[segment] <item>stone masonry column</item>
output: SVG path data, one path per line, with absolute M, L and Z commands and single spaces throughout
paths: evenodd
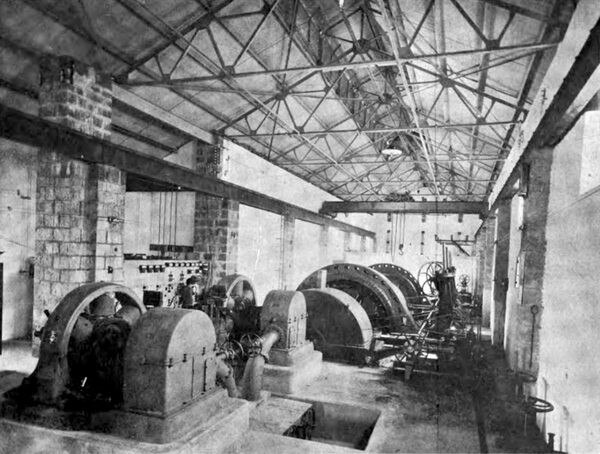
M 238 249 L 239 210 L 239 201 L 216 197 L 196 192 L 194 238 L 194 251 L 199 253 L 202 259 L 210 261 L 212 265 L 213 284 L 226 275 L 237 273 Z M 214 145 L 198 142 L 196 143 L 197 155 L 197 171 L 217 178 L 221 177 L 222 167 L 222 144 Z
M 510 233 L 510 211 L 511 213 L 510 199 L 500 201 L 497 211 L 494 233 L 494 267 L 492 287 L 491 327 L 492 335 L 492 344 L 497 345 L 503 345 L 504 337 L 506 306 L 506 296 L 508 285 L 508 261 Z
M 125 174 L 118 169 L 103 165 L 89 164 L 65 157 L 54 150 L 51 144 L 39 150 L 38 157 L 36 223 L 36 267 L 34 281 L 33 329 L 40 329 L 46 322 L 44 310 L 52 310 L 68 292 L 82 284 L 101 280 L 121 282 L 123 278 L 123 250 L 122 246 L 125 191 Z M 49 57 L 40 62 L 40 116 L 83 133 L 105 140 L 110 137 L 112 97 L 110 79 L 98 73 L 93 69 L 68 57 Z M 34 339 L 34 353 L 38 346 Z
M 525 158 L 525 163 L 529 164 L 529 182 L 527 195 L 523 201 L 523 220 L 521 246 L 520 251 L 516 251 L 522 258 L 522 294 L 521 301 L 511 302 L 510 315 L 507 328 L 509 340 L 508 347 L 506 354 L 512 368 L 527 370 L 536 376 L 538 368 L 539 342 L 540 336 L 539 329 L 541 319 L 543 315 L 543 301 L 542 296 L 544 281 L 546 246 L 546 229 L 548 213 L 553 152 L 551 148 L 533 149 Z M 536 311 L 534 327 L 532 309 Z

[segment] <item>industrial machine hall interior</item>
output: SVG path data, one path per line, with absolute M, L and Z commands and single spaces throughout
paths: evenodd
M 157 453 L 515 453 L 600 453 L 600 362 L 597 354 L 600 282 L 600 0 L 0 0 L 0 453 L 152 454 Z

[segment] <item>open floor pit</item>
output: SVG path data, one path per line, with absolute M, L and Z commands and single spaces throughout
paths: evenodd
M 250 429 L 305 440 L 359 450 L 365 450 L 381 412 L 356 405 L 317 401 L 312 401 L 273 396 L 262 403 L 251 413 Z

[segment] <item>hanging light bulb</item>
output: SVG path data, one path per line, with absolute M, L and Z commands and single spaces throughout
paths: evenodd
M 386 141 L 384 148 L 381 151 L 382 154 L 390 156 L 395 156 L 404 154 L 404 151 L 397 146 L 397 138 L 393 138 Z

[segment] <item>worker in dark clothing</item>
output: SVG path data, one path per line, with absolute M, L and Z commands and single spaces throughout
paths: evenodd
M 186 280 L 186 285 L 181 289 L 180 293 L 181 307 L 186 309 L 190 309 L 196 304 L 197 286 L 198 280 L 196 276 L 192 276 Z

